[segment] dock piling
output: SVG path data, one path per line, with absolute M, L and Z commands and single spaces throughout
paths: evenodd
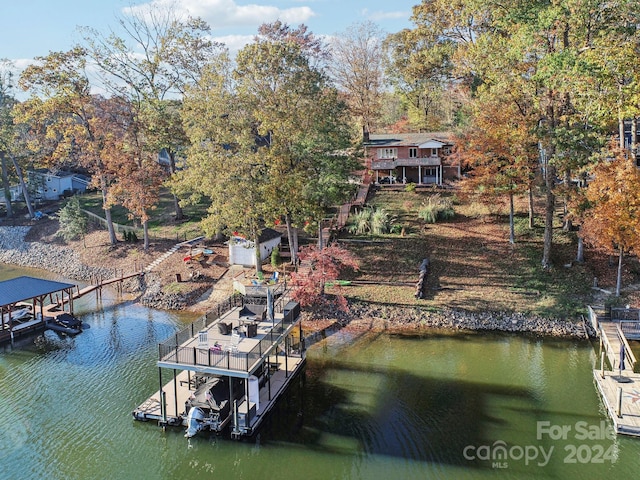
M 604 368 L 605 360 L 605 353 L 603 350 L 601 353 L 601 366 L 600 364 L 601 370 L 601 378 L 604 379 L 605 377 L 605 372 Z
M 622 388 L 618 386 L 617 401 L 617 414 L 618 418 L 622 418 Z

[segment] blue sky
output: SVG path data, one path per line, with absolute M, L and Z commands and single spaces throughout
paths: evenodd
M 344 31 L 351 24 L 368 20 L 374 22 L 385 32 L 392 33 L 412 25 L 409 19 L 413 5 L 421 0 L 177 0 L 150 0 L 146 1 L 124 0 L 16 0 L 2 3 L 0 10 L 0 58 L 12 59 L 19 68 L 34 57 L 47 55 L 51 51 L 65 51 L 81 40 L 77 26 L 88 26 L 105 33 L 116 26 L 116 16 L 126 14 L 127 9 L 150 3 L 171 4 L 180 11 L 186 11 L 203 18 L 211 25 L 213 36 L 228 45 L 232 51 L 237 49 L 255 34 L 259 25 L 264 22 L 280 19 L 294 26 L 304 22 L 314 34 L 331 35 Z

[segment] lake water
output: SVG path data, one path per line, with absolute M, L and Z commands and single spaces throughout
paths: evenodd
M 158 388 L 157 344 L 194 317 L 149 309 L 104 295 L 103 310 L 96 310 L 95 297 L 89 296 L 75 306 L 89 329 L 71 340 L 47 331 L 45 348 L 35 346 L 32 339 L 0 350 L 0 479 L 183 479 L 216 478 L 269 479 L 381 479 L 536 478 L 563 479 L 636 478 L 640 469 L 640 439 L 609 436 L 609 425 L 590 373 L 596 356 L 590 343 L 500 335 L 436 335 L 414 337 L 367 334 L 355 339 L 338 332 L 310 348 L 306 367 L 256 437 L 238 442 L 215 436 L 202 436 L 186 440 L 181 429 L 162 430 L 153 423 L 134 422 L 130 412 Z M 48 274 L 3 266 L 0 278 L 29 274 L 44 277 Z

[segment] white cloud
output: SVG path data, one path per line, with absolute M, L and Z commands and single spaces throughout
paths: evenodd
M 253 42 L 254 35 L 229 35 L 223 36 L 213 37 L 212 40 L 225 44 L 229 51 L 231 57 L 234 58 L 238 51 L 240 50 L 249 43 Z
M 124 14 L 145 14 L 149 8 L 169 8 L 179 16 L 185 16 L 189 15 L 203 18 L 214 29 L 230 27 L 257 27 L 263 23 L 278 20 L 294 25 L 304 23 L 317 14 L 310 7 L 304 6 L 292 8 L 281 9 L 275 6 L 251 4 L 247 5 L 238 5 L 235 0 L 152 0 L 147 3 L 122 9 Z
M 363 9 L 361 12 L 362 16 L 372 21 L 391 20 L 403 19 L 407 19 L 411 17 L 412 13 L 404 11 L 371 11 L 367 9 Z

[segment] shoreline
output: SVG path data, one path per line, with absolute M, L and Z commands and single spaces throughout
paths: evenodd
M 413 306 L 367 304 L 362 302 L 350 303 L 350 312 L 346 314 L 342 313 L 336 319 L 314 319 L 306 312 L 303 325 L 316 332 L 334 329 L 344 329 L 351 332 L 376 331 L 397 334 L 421 334 L 437 332 L 513 333 L 535 335 L 535 336 L 586 340 L 594 336 L 587 322 L 573 322 L 565 320 L 552 319 L 516 312 L 500 312 L 496 311 L 476 312 L 445 308 L 437 312 Z
M 349 313 L 335 312 L 326 312 L 322 320 L 314 319 L 309 312 L 303 312 L 305 318 L 304 323 L 312 333 L 324 331 L 328 328 L 338 328 L 356 332 L 369 331 L 385 331 L 391 333 L 421 333 L 438 331 L 459 332 L 457 331 L 520 333 L 562 338 L 584 339 L 591 335 L 590 326 L 584 322 L 577 323 L 565 320 L 552 319 L 515 312 L 475 312 L 445 308 L 439 311 L 413 306 L 352 302 Z M 87 281 L 96 276 L 106 278 L 117 274 L 113 268 L 90 266 L 82 263 L 78 254 L 71 248 L 49 243 L 24 241 L 30 226 L 0 226 L 0 262 L 26 267 L 39 268 L 76 280 Z M 168 305 L 175 307 L 170 309 L 188 309 L 196 296 L 192 293 L 184 295 L 162 293 L 159 284 L 137 280 L 128 284 L 128 291 L 139 294 L 137 301 L 150 308 L 166 309 Z

